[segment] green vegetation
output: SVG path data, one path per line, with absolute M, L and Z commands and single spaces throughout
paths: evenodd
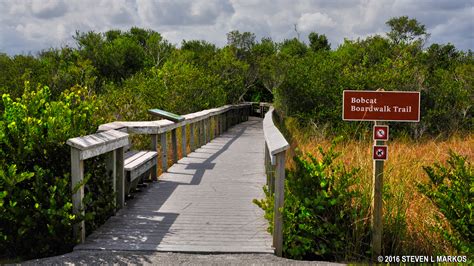
M 0 250 L 11 256 L 43 256 L 71 250 L 72 245 L 71 224 L 82 218 L 72 215 L 70 180 L 70 161 L 63 158 L 69 158 L 69 150 L 64 142 L 69 138 L 95 132 L 98 121 L 94 115 L 98 108 L 93 96 L 89 96 L 84 88 L 74 87 L 61 93 L 57 100 L 52 100 L 52 95 L 48 87 L 31 90 L 27 84 L 22 97 L 13 101 L 8 94 L 3 94 L 3 107 L 0 123 L 0 239 Z M 97 203 L 91 208 L 111 212 L 104 204 Z M 94 186 L 107 186 L 98 178 L 93 179 Z M 94 212 L 90 212 L 89 220 L 93 220 Z M 89 192 L 87 197 L 93 197 Z M 95 189 L 88 189 L 90 193 Z
M 474 249 L 474 219 L 473 215 L 474 203 L 474 169 L 466 157 L 451 152 L 446 166 L 436 163 L 432 166 L 423 167 L 431 182 L 428 184 L 419 184 L 420 191 L 431 199 L 451 225 L 454 232 L 441 229 L 444 237 L 459 250 L 466 254 L 471 254 Z
M 295 167 L 287 172 L 287 177 L 285 181 L 285 203 L 283 213 L 284 228 L 283 232 L 284 236 L 283 251 L 285 256 L 297 259 L 326 260 L 333 261 L 353 261 L 365 256 L 368 249 L 369 226 L 367 222 L 363 219 L 367 214 L 370 203 L 369 195 L 365 194 L 359 189 L 353 187 L 360 182 L 358 178 L 358 169 L 354 168 L 349 170 L 340 162 L 334 161 L 341 153 L 333 151 L 337 142 L 333 142 L 332 146 L 326 151 L 319 147 L 321 159 L 317 158 L 310 153 L 296 155 L 294 159 Z M 272 228 L 273 216 L 273 197 L 266 188 L 266 199 L 253 201 L 264 210 Z M 352 201 L 357 201 L 356 205 Z
M 429 138 L 473 131 L 474 56 L 472 51 L 459 51 L 451 44 L 435 44 L 425 47 L 429 34 L 421 23 L 408 17 L 392 18 L 387 23 L 390 29 L 386 36 L 375 35 L 364 39 L 348 40 L 332 49 L 325 35 L 311 32 L 306 43 L 298 38 L 276 42 L 266 37 L 258 41 L 253 33 L 233 31 L 226 35 L 228 44 L 222 48 L 201 40 L 183 41 L 180 48 L 173 46 L 156 31 L 131 27 L 129 31 L 111 30 L 104 33 L 78 31 L 75 36 L 77 47 L 52 48 L 33 55 L 0 55 L 0 127 L 0 256 L 36 257 L 67 252 L 72 246 L 71 224 L 84 218 L 89 232 L 107 218 L 113 208 L 111 188 L 105 180 L 100 158 L 86 165 L 92 181 L 86 182 L 86 217 L 72 216 L 69 168 L 69 149 L 64 142 L 69 138 L 95 132 L 99 123 L 117 120 L 148 120 L 147 109 L 158 108 L 181 114 L 243 101 L 273 101 L 279 112 L 293 122 L 306 138 L 315 135 L 331 138 L 335 135 L 364 139 L 371 128 L 369 123 L 347 123 L 341 121 L 342 91 L 346 89 L 421 91 L 422 111 L 420 124 L 402 123 L 391 125 L 391 134 L 406 139 Z M 354 170 L 344 170 L 343 164 L 335 162 L 337 155 L 330 149 L 321 159 L 306 153 L 295 156 L 295 168 L 289 170 L 286 195 L 289 208 L 285 210 L 285 255 L 297 258 L 323 258 L 333 260 L 363 260 L 367 255 L 367 190 L 362 174 Z M 451 222 L 457 235 L 453 240 L 462 252 L 473 238 L 462 238 L 471 224 L 463 219 L 465 212 L 472 216 L 472 209 L 463 210 L 463 217 L 454 217 L 443 211 L 447 203 L 438 199 L 458 186 L 435 187 L 427 194 Z M 386 243 L 392 243 L 391 253 L 414 250 L 398 248 L 402 241 L 394 236 L 404 235 L 404 208 L 400 207 L 389 222 L 394 225 Z M 402 197 L 391 188 L 386 197 Z M 348 169 L 363 167 L 344 163 Z M 264 208 L 268 201 L 261 201 Z

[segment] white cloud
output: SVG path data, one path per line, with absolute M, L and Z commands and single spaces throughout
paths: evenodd
M 221 1 L 215 0 L 162 0 L 158 1 L 146 0 L 137 0 L 137 7 L 139 16 L 144 24 L 150 24 L 156 26 L 198 25 L 207 25 L 214 24 L 219 16 L 233 12 L 232 6 L 228 1 L 222 0 Z
M 298 23 L 299 28 L 304 31 L 311 31 L 320 29 L 331 28 L 335 26 L 336 26 L 336 24 L 333 19 L 326 14 L 318 12 L 314 12 L 316 13 L 305 13 L 299 18 Z
M 62 16 L 67 12 L 68 7 L 66 3 L 64 1 L 60 0 L 34 0 L 32 1 L 31 2 L 31 8 L 33 15 L 39 18 L 49 19 L 50 18 Z
M 226 43 L 226 33 L 232 30 L 251 31 L 255 33 L 257 38 L 270 37 L 277 41 L 297 36 L 293 25 L 297 24 L 302 40 L 306 40 L 310 31 L 326 34 L 333 48 L 343 42 L 344 38 L 354 39 L 376 34 L 382 34 L 389 29 L 384 23 L 392 17 L 407 15 L 416 19 L 427 26 L 427 30 L 432 33 L 431 41 L 439 43 L 451 42 L 459 49 L 474 49 L 474 0 L 342 0 L 204 0 L 40 0 L 6 1 L 0 0 L 0 51 L 12 54 L 38 51 L 42 49 L 75 43 L 72 38 L 76 30 L 83 31 L 93 30 L 102 32 L 111 29 L 119 29 L 126 30 L 133 26 L 148 28 L 160 32 L 173 43 L 179 44 L 184 39 L 203 39 L 221 45 Z

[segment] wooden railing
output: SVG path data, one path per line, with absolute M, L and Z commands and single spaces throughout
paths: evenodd
M 84 194 L 83 186 L 84 170 L 84 160 L 103 154 L 107 155 L 106 163 L 113 182 L 114 191 L 116 195 L 116 206 L 119 208 L 123 207 L 125 200 L 124 161 L 124 148 L 130 144 L 129 134 L 141 134 L 150 135 L 151 143 L 150 149 L 156 152 L 158 148 L 158 138 L 160 142 L 162 172 L 168 171 L 168 155 L 167 134 L 171 133 L 172 162 L 176 163 L 178 159 L 178 148 L 177 129 L 181 128 L 182 157 L 186 157 L 188 144 L 191 152 L 210 141 L 234 125 L 247 120 L 250 113 L 251 103 L 245 103 L 236 105 L 228 105 L 221 107 L 184 115 L 185 120 L 177 123 L 167 120 L 150 121 L 116 122 L 104 124 L 99 127 L 98 133 L 86 136 L 69 139 L 66 143 L 71 146 L 71 173 L 73 193 L 73 210 L 76 215 L 84 212 L 82 202 Z M 75 237 L 83 244 L 85 238 L 85 230 L 84 221 L 74 226 Z M 151 178 L 157 181 L 157 168 L 151 170 Z M 188 129 L 190 138 L 188 142 L 187 135 Z
M 285 168 L 285 163 L 286 161 L 285 156 L 286 150 L 290 147 L 288 143 L 281 133 L 276 127 L 273 122 L 273 117 L 274 109 L 271 105 L 268 112 L 265 115 L 263 122 L 263 128 L 265 140 L 265 166 L 267 177 L 267 185 L 270 192 L 274 194 L 274 210 L 273 245 L 277 256 L 282 256 L 283 236 L 283 220 L 281 211 L 284 205 L 284 190 Z
M 71 148 L 71 173 L 73 213 L 85 215 L 82 203 L 84 195 L 83 181 L 84 179 L 84 160 L 98 156 L 103 154 L 107 154 L 106 164 L 111 177 L 114 191 L 116 194 L 116 204 L 119 208 L 123 206 L 125 199 L 124 163 L 124 147 L 129 146 L 129 135 L 125 133 L 114 130 L 108 130 L 108 131 L 81 137 L 69 139 L 67 143 Z M 83 221 L 78 224 L 74 225 L 74 237 L 82 243 L 85 239 L 85 223 Z

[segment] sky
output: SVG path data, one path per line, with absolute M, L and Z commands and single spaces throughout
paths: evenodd
M 226 45 L 226 33 L 234 30 L 254 32 L 258 41 L 263 37 L 269 37 L 276 41 L 297 37 L 306 42 L 309 32 L 316 32 L 327 36 L 334 50 L 346 39 L 352 40 L 378 34 L 382 35 L 390 30 L 384 23 L 391 18 L 405 15 L 416 19 L 426 27 L 431 36 L 428 43 L 453 44 L 460 50 L 474 50 L 474 0 L 259 0 L 96 0 L 0 0 L 0 52 L 11 54 L 34 54 L 41 50 L 52 47 L 75 46 L 73 37 L 76 31 L 86 32 L 90 31 L 103 32 L 112 29 L 127 30 L 134 26 L 154 30 L 160 33 L 170 42 L 179 46 L 182 40 L 205 40 L 220 46 Z

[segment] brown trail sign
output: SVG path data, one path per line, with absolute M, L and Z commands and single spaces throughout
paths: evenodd
M 342 116 L 343 120 L 354 121 L 374 121 L 373 137 L 374 141 L 373 152 L 373 178 L 372 201 L 371 211 L 372 213 L 371 221 L 372 225 L 372 256 L 381 256 L 382 226 L 382 198 L 384 161 L 388 158 L 388 148 L 385 144 L 389 137 L 388 134 L 389 130 L 388 125 L 382 125 L 380 121 L 415 122 L 419 122 L 420 118 L 420 92 L 391 91 L 387 92 L 382 90 L 372 91 L 363 91 L 345 90 L 343 93 L 343 112 Z
M 410 122 L 419 122 L 420 116 L 420 92 L 415 92 L 393 91 L 388 92 L 382 91 L 357 91 L 345 90 L 343 93 L 343 120 L 364 121 L 364 120 L 373 121 L 387 121 Z

